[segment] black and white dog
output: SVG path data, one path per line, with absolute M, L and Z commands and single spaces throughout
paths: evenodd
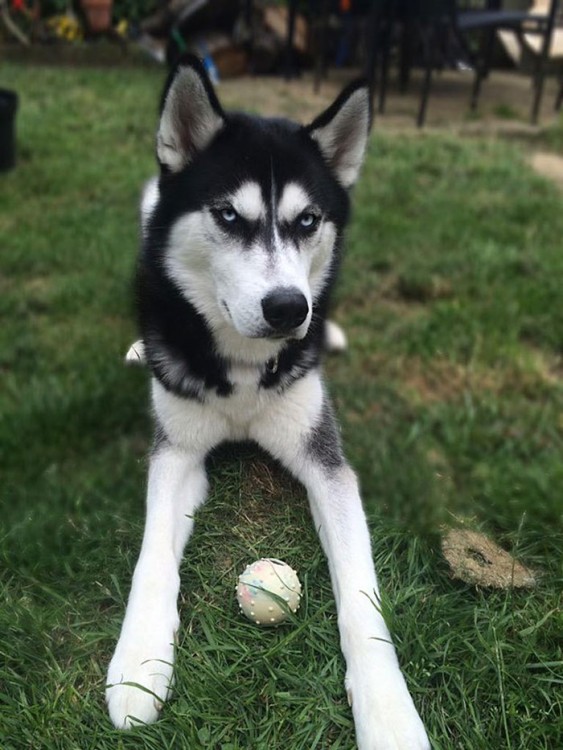
M 143 240 L 138 272 L 139 319 L 146 360 L 152 373 L 152 400 L 156 422 L 156 438 L 149 468 L 146 527 L 119 641 L 110 665 L 106 697 L 112 722 L 119 728 L 155 721 L 171 687 L 178 619 L 179 567 L 183 550 L 192 531 L 194 514 L 206 496 L 205 456 L 225 440 L 255 440 L 306 485 L 313 518 L 328 559 L 337 606 L 342 651 L 347 664 L 346 688 L 354 716 L 358 749 L 363 750 L 420 750 L 429 748 L 427 736 L 405 684 L 385 622 L 373 602 L 379 596 L 368 531 L 355 475 L 345 460 L 320 369 L 329 296 L 340 259 L 342 237 L 349 213 L 349 191 L 360 171 L 369 130 L 369 95 L 362 83 L 350 86 L 307 128 L 288 121 L 224 112 L 200 62 L 190 58 L 173 72 L 164 91 L 157 140 L 161 177 L 148 186 L 142 203 Z

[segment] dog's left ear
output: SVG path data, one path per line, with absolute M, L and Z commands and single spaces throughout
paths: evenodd
M 317 143 L 323 156 L 339 181 L 345 188 L 350 188 L 356 181 L 362 164 L 369 132 L 371 112 L 369 90 L 365 82 L 359 81 L 348 86 L 328 109 L 315 119 L 306 129 L 311 138 Z
M 192 160 L 194 156 L 208 145 L 225 123 L 225 116 L 212 85 L 202 64 L 196 57 L 190 55 L 184 57 L 169 77 L 163 93 L 159 126 L 157 134 L 157 157 L 164 171 L 178 172 Z

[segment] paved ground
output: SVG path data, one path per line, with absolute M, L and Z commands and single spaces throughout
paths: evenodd
M 554 109 L 558 82 L 553 78 L 547 78 L 539 122 L 536 126 L 530 124 L 530 112 L 532 101 L 531 80 L 529 76 L 516 72 L 494 71 L 483 85 L 477 113 L 469 111 L 469 100 L 473 74 L 453 71 L 447 71 L 435 76 L 428 109 L 426 126 L 422 131 L 416 128 L 415 122 L 420 96 L 421 74 L 415 72 L 409 91 L 404 94 L 398 92 L 396 82 L 392 82 L 387 99 L 385 115 L 376 115 L 374 131 L 422 133 L 440 130 L 469 136 L 478 135 L 524 138 L 530 146 L 530 162 L 533 168 L 553 180 L 563 188 L 563 157 L 536 149 L 535 142 L 545 129 L 554 123 L 558 116 Z M 277 78 L 239 78 L 220 82 L 220 97 L 227 106 L 248 108 L 267 114 L 283 114 L 304 122 L 308 121 L 329 104 L 344 85 L 355 77 L 353 71 L 330 71 L 318 94 L 314 93 L 311 75 L 287 82 Z
M 469 131 L 490 130 L 511 131 L 537 132 L 537 128 L 529 126 L 529 115 L 532 102 L 531 77 L 516 72 L 494 71 L 483 85 L 478 111 L 474 113 L 469 112 L 469 100 L 473 74 L 453 71 L 435 74 L 427 115 L 427 129 L 442 128 Z M 353 70 L 330 71 L 318 94 L 313 93 L 312 78 L 310 74 L 288 82 L 272 77 L 253 78 L 249 77 L 226 80 L 220 84 L 225 100 L 237 102 L 261 111 L 278 112 L 282 110 L 295 117 L 306 120 L 334 98 L 343 85 L 355 77 Z M 415 71 L 412 82 L 406 95 L 399 93 L 394 80 L 390 86 L 385 114 L 376 118 L 376 127 L 395 130 L 414 129 L 419 100 L 421 79 L 420 72 Z M 556 80 L 547 79 L 539 126 L 549 125 L 555 118 L 554 106 L 556 94 Z

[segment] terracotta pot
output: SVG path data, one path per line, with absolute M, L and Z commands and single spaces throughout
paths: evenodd
M 111 26 L 113 0 L 81 0 L 81 6 L 84 12 L 88 25 L 89 31 L 96 33 L 107 31 Z

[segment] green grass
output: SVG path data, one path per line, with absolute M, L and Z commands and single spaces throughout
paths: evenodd
M 0 177 L 0 450 L 1 472 L 0 745 L 3 750 L 155 749 L 272 750 L 351 749 L 354 730 L 343 690 L 343 669 L 328 575 L 301 489 L 252 448 L 222 450 L 211 462 L 212 489 L 182 566 L 181 629 L 175 697 L 157 724 L 122 735 L 111 728 L 103 703 L 104 674 L 118 633 L 142 531 L 147 448 L 150 441 L 146 373 L 123 368 L 122 356 L 134 335 L 131 284 L 137 241 L 136 213 L 140 184 L 153 172 L 152 145 L 160 71 L 78 71 L 4 65 L 0 76 L 20 93 L 18 169 Z M 490 140 L 459 141 L 450 136 L 392 137 L 375 133 L 359 189 L 343 275 L 336 297 L 336 316 L 350 335 L 350 352 L 327 363 L 330 386 L 341 418 L 347 454 L 359 473 L 373 531 L 374 552 L 401 661 L 436 750 L 551 750 L 563 746 L 561 708 L 561 619 L 559 607 L 563 481 L 563 309 L 561 302 L 563 215 L 560 192 L 526 168 L 521 147 Z M 452 580 L 439 549 L 439 527 L 446 522 L 483 530 L 540 574 L 535 591 L 483 591 Z M 250 560 L 263 555 L 284 557 L 299 570 L 306 594 L 296 625 L 263 632 L 240 618 L 233 598 L 236 576 Z

